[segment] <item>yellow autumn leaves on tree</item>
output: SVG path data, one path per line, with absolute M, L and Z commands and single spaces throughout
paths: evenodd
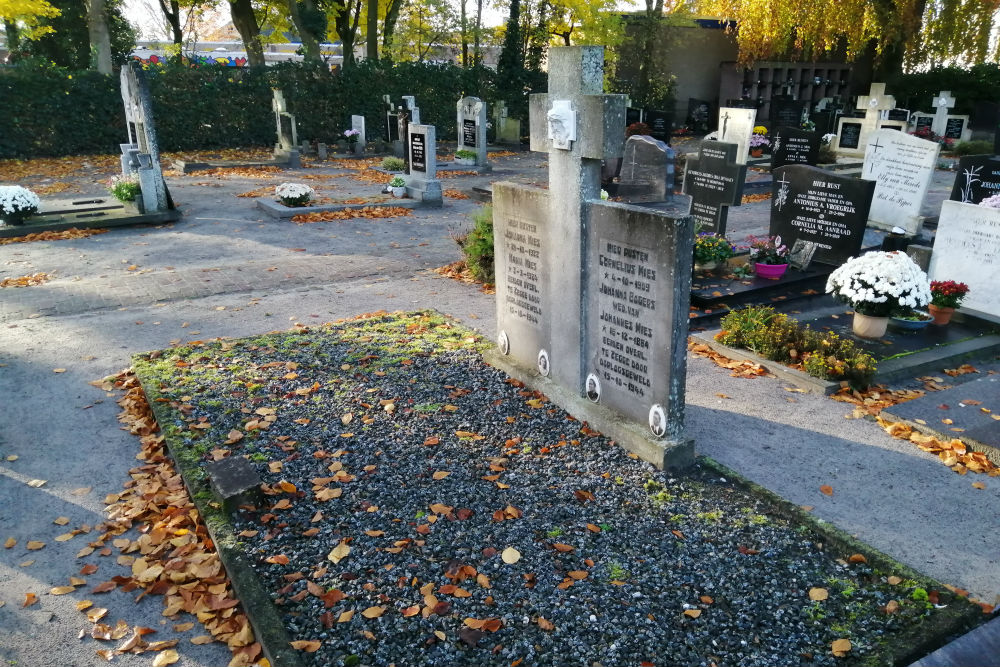
M 8 21 L 23 28 L 22 36 L 31 39 L 36 39 L 44 34 L 54 32 L 50 26 L 39 26 L 40 18 L 52 18 L 60 15 L 61 11 L 45 0 L 0 0 L 0 21 Z

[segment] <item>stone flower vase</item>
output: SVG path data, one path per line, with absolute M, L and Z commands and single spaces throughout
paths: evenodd
M 861 338 L 876 339 L 883 337 L 885 335 L 889 321 L 889 317 L 874 317 L 855 312 L 853 322 L 853 330 L 854 334 Z
M 955 309 L 951 307 L 943 307 L 930 304 L 928 307 L 928 312 L 934 317 L 933 324 L 938 325 L 947 325 L 950 321 Z

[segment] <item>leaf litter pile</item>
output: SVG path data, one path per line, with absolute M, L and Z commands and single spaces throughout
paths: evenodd
M 309 665 L 452 665 L 655 664 L 826 665 L 880 658 L 890 662 L 894 645 L 911 648 L 933 619 L 961 607 L 949 591 L 931 591 L 944 610 L 929 603 L 921 583 L 874 570 L 860 554 L 827 554 L 820 537 L 781 518 L 766 504 L 705 470 L 674 478 L 637 459 L 553 404 L 481 362 L 485 339 L 437 315 L 373 313 L 358 320 L 245 339 L 194 343 L 137 359 L 136 371 L 156 406 L 172 453 L 197 465 L 226 457 L 246 456 L 263 479 L 259 500 L 241 506 L 234 519 L 247 559 L 269 591 L 295 647 Z

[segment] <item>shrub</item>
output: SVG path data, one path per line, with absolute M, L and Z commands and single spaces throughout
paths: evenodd
M 115 198 L 121 202 L 130 202 L 134 201 L 141 191 L 138 176 L 134 174 L 115 176 L 110 180 L 108 190 Z
M 393 188 L 404 187 L 406 183 L 405 179 L 400 176 L 395 176 L 389 181 L 388 185 Z
M 455 157 L 461 159 L 475 159 L 479 156 L 475 151 L 467 149 L 460 149 L 455 152 Z
M 960 156 L 986 154 L 993 154 L 993 143 L 985 140 L 976 140 L 974 141 L 965 141 L 959 142 L 953 147 L 952 152 L 956 155 Z
M 812 376 L 831 381 L 847 381 L 852 388 L 865 389 L 871 384 L 878 366 L 873 358 L 852 341 L 843 339 L 835 333 L 816 331 L 767 306 L 749 306 L 743 309 L 730 312 L 722 320 L 722 330 L 715 338 L 724 345 L 750 350 L 769 360 L 787 364 L 801 364 L 803 369 Z
M 473 276 L 478 280 L 485 283 L 493 283 L 495 278 L 494 271 L 494 243 L 492 206 L 485 206 L 476 213 L 473 219 L 473 227 L 462 243 L 462 248 L 466 258 L 466 263 Z
M 389 171 L 403 171 L 405 168 L 405 161 L 401 158 L 391 156 L 383 158 L 381 165 L 382 169 Z

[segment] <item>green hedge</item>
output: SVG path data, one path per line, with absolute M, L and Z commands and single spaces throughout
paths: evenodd
M 493 104 L 495 72 L 483 67 L 468 70 L 449 64 L 364 62 L 335 74 L 321 67 L 291 63 L 260 69 L 242 69 L 220 66 L 185 67 L 173 66 L 147 68 L 161 150 L 188 150 L 274 144 L 275 129 L 271 105 L 271 87 L 282 87 L 289 111 L 296 116 L 299 139 L 334 143 L 349 126 L 351 114 L 365 115 L 369 138 L 379 137 L 384 123 L 382 96 L 389 93 L 395 101 L 402 95 L 416 95 L 422 122 L 436 125 L 439 140 L 455 138 L 456 101 L 463 95 L 476 95 Z M 0 67 L 0 99 L 4 100 L 0 120 L 0 159 L 114 152 L 127 138 L 117 78 L 86 71 L 72 72 L 54 68 Z
M 978 101 L 995 102 L 998 88 L 1000 88 L 1000 68 L 997 63 L 984 63 L 967 68 L 938 66 L 923 72 L 901 75 L 886 87 L 896 99 L 897 106 L 913 110 L 923 110 L 930 113 L 935 112 L 932 102 L 941 90 L 948 90 L 956 100 L 956 107 L 949 112 L 955 114 L 972 114 Z

